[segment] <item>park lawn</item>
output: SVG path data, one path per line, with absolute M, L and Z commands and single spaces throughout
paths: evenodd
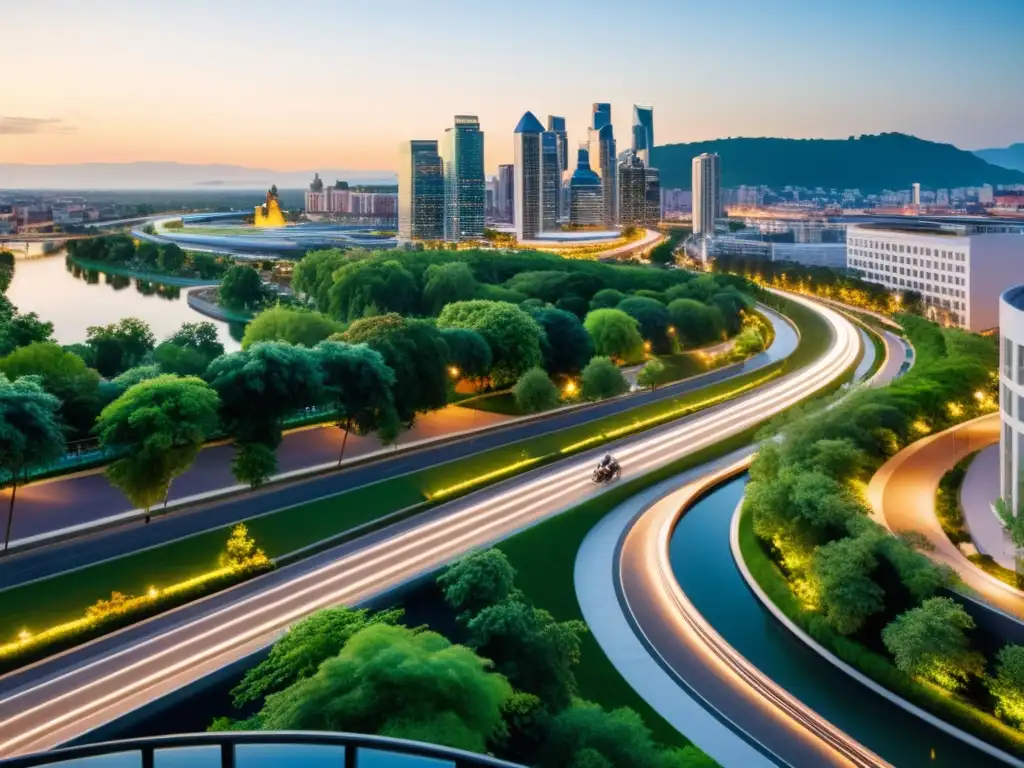
M 902 673 L 888 657 L 870 650 L 858 642 L 838 634 L 828 626 L 820 615 L 804 608 L 793 594 L 783 573 L 769 555 L 753 531 L 753 516 L 745 507 L 740 516 L 739 539 L 741 554 L 751 574 L 773 603 L 790 619 L 827 650 L 889 690 L 941 719 L 974 735 L 983 740 L 1017 756 L 1024 755 L 1024 735 L 992 715 L 937 687 Z
M 496 481 L 606 441 L 610 430 L 632 428 L 638 421 L 664 416 L 666 421 L 679 417 L 671 414 L 684 407 L 689 414 L 699 410 L 712 398 L 725 398 L 776 371 L 781 374 L 797 369 L 819 356 L 829 344 L 830 333 L 823 319 L 800 305 L 792 304 L 786 308 L 801 330 L 801 341 L 793 355 L 775 365 L 662 402 L 654 403 L 566 430 L 525 440 L 391 479 L 246 520 L 258 545 L 273 559 L 428 500 L 439 491 L 447 491 L 434 502 L 447 501 Z M 159 588 L 185 580 L 214 569 L 232 526 L 226 526 L 46 579 L 0 591 L 1 643 L 26 628 L 34 632 L 81 617 L 90 605 L 116 591 L 131 595 L 142 594 L 152 586 Z M 593 441 L 562 454 L 563 450 L 589 439 Z

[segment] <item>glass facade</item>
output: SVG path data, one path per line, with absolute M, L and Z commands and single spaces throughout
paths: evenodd
M 654 146 L 653 117 L 653 106 L 643 104 L 635 104 L 633 111 L 633 149 L 637 154 L 644 165 L 649 167 L 651 163 L 651 152 Z
M 519 241 L 532 240 L 542 231 L 542 151 L 543 126 L 531 112 L 526 112 L 517 124 L 514 135 L 516 200 L 515 207 L 515 224 L 516 236 Z
M 549 115 L 547 119 L 547 129 L 555 133 L 557 142 L 559 176 L 558 181 L 559 191 L 556 216 L 558 220 L 562 220 L 568 217 L 568 196 L 564 193 L 562 180 L 568 168 L 568 141 L 565 118 L 558 116 Z
M 626 150 L 624 159 L 618 165 L 618 209 L 617 216 L 620 223 L 624 226 L 631 224 L 643 224 L 646 220 L 646 174 L 644 166 L 636 152 L 632 150 Z
M 438 142 L 434 140 L 414 140 L 402 144 L 400 153 L 398 179 L 398 236 L 404 240 L 431 240 L 444 238 L 445 189 L 442 161 L 438 153 Z
M 444 222 L 444 240 L 451 242 L 483 238 L 485 214 L 484 136 L 476 116 L 456 115 L 454 127 L 447 128 L 441 155 L 444 169 L 445 209 Z
M 593 226 L 602 223 L 604 216 L 603 190 L 600 179 L 590 166 L 588 149 L 585 143 L 578 150 L 577 165 L 569 181 L 570 199 L 570 224 L 577 226 Z
M 559 137 L 555 131 L 546 131 L 541 134 L 540 153 L 541 157 L 540 174 L 540 222 L 541 232 L 557 230 L 557 223 L 560 213 L 559 201 L 561 197 L 560 183 L 561 173 L 559 147 Z

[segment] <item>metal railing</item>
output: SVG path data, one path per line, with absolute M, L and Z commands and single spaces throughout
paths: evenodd
M 24 768 L 55 765 L 73 767 L 103 768 L 106 764 L 118 768 L 155 768 L 187 765 L 192 768 L 262 768 L 304 765 L 344 768 L 416 768 L 421 765 L 425 768 L 523 768 L 518 765 L 486 756 L 427 743 L 353 733 L 271 731 L 267 732 L 222 732 L 176 735 L 89 744 L 1 760 L 1 768 Z

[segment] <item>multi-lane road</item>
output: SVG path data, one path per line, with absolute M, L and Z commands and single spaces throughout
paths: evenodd
M 0 756 L 42 750 L 63 743 L 265 646 L 290 624 L 325 606 L 357 603 L 431 571 L 471 549 L 497 541 L 603 491 L 589 480 L 593 456 L 587 455 L 517 477 L 368 536 L 26 669 L 0 679 Z M 852 367 L 862 351 L 856 329 L 836 311 L 796 298 L 821 314 L 832 328 L 831 346 L 820 359 L 747 395 L 661 428 L 620 442 L 613 447 L 627 478 L 641 475 L 750 428 L 806 398 Z

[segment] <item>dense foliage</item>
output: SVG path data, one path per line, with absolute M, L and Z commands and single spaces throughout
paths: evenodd
M 174 243 L 158 245 L 148 241 L 136 241 L 127 235 L 117 234 L 68 241 L 68 254 L 70 258 L 91 262 L 102 263 L 146 273 L 156 273 L 205 279 L 214 279 L 224 274 L 230 265 L 229 259 L 200 252 L 186 252 Z

